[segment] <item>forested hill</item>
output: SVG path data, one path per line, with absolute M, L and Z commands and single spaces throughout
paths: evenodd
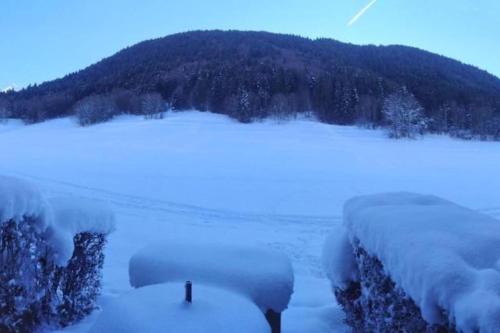
M 406 87 L 423 108 L 426 116 L 430 118 L 429 129 L 433 131 L 484 131 L 497 121 L 500 113 L 500 80 L 484 71 L 448 58 L 417 49 L 403 46 L 359 46 L 328 39 L 313 40 L 295 36 L 258 32 L 222 31 L 194 31 L 142 42 L 126 49 L 87 68 L 59 79 L 27 88 L 21 91 L 0 94 L 0 107 L 13 116 L 32 122 L 74 113 L 77 105 L 90 96 L 108 100 L 106 113 L 141 113 L 141 95 L 159 96 L 177 110 L 192 108 L 226 114 L 245 122 L 269 116 L 287 117 L 300 112 L 312 110 L 321 121 L 342 124 L 364 123 L 377 125 L 383 122 L 383 105 L 387 96 Z

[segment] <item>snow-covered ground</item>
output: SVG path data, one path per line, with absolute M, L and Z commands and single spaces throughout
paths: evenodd
M 388 140 L 383 132 L 328 125 L 309 120 L 300 120 L 279 124 L 272 121 L 250 124 L 239 124 L 224 116 L 197 112 L 169 113 L 164 120 L 147 121 L 137 117 L 122 117 L 111 122 L 86 128 L 78 127 L 73 119 L 65 118 L 25 127 L 15 122 L 0 125 L 0 174 L 21 177 L 37 183 L 49 196 L 70 195 L 76 197 L 108 201 L 116 212 L 117 230 L 109 237 L 104 272 L 104 294 L 100 302 L 103 307 L 113 298 L 131 290 L 128 279 L 128 260 L 137 250 L 149 244 L 174 237 L 188 241 L 203 239 L 248 243 L 281 251 L 291 258 L 296 276 L 295 292 L 289 308 L 284 314 L 284 333 L 327 332 L 342 332 L 342 315 L 335 303 L 328 282 L 324 277 L 320 258 L 325 236 L 340 227 L 342 204 L 352 196 L 377 192 L 408 191 L 434 194 L 492 215 L 500 215 L 500 179 L 497 175 L 500 162 L 500 144 L 494 143 L 460 141 L 438 136 L 428 136 L 420 140 Z M 94 314 L 83 323 L 65 331 L 86 332 L 96 318 Z

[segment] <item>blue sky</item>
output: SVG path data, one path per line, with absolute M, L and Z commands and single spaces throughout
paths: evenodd
M 327 37 L 358 44 L 401 44 L 419 47 L 454 58 L 487 70 L 500 77 L 500 0 L 289 0 L 217 1 L 181 0 L 0 0 L 0 89 L 13 85 L 19 87 L 52 79 L 85 67 L 128 46 L 140 41 L 183 31 L 201 29 L 221 29 L 264 30 L 273 32 L 290 33 L 310 37 Z M 348 27 L 348 22 L 370 2 L 374 3 L 356 22 Z

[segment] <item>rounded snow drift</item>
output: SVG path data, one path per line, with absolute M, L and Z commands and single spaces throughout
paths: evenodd
M 89 332 L 100 333 L 118 332 L 123 333 L 134 333 L 138 332 L 147 333 L 165 332 L 188 333 L 270 333 L 270 328 L 259 308 L 245 297 L 223 290 L 198 284 L 194 280 L 193 285 L 193 300 L 191 304 L 184 301 L 184 284 L 178 283 L 153 285 L 137 289 L 111 302 L 106 306 L 94 325 Z

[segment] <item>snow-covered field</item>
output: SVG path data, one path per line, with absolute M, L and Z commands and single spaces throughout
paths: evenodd
M 164 120 L 147 121 L 137 117 L 123 117 L 108 123 L 85 128 L 78 127 L 73 119 L 65 118 L 29 126 L 14 122 L 0 125 L 0 174 L 21 177 L 36 183 L 50 196 L 68 195 L 84 198 L 92 198 L 109 202 L 117 214 L 117 231 L 109 238 L 104 273 L 104 294 L 100 303 L 104 308 L 109 300 L 130 290 L 128 278 L 128 259 L 145 245 L 173 238 L 194 242 L 198 239 L 247 243 L 281 251 L 292 259 L 296 278 L 295 292 L 289 308 L 284 314 L 284 333 L 327 332 L 342 332 L 342 314 L 336 305 L 321 266 L 321 251 L 326 235 L 340 227 L 342 204 L 352 196 L 377 192 L 406 191 L 434 194 L 492 215 L 500 216 L 500 178 L 497 173 L 500 162 L 500 145 L 496 143 L 460 141 L 438 136 L 428 136 L 420 140 L 388 140 L 383 132 L 328 125 L 309 120 L 298 120 L 281 124 L 271 121 L 246 125 L 237 123 L 224 116 L 194 112 L 169 113 Z M 95 314 L 82 323 L 65 331 L 85 332 L 95 319 Z

